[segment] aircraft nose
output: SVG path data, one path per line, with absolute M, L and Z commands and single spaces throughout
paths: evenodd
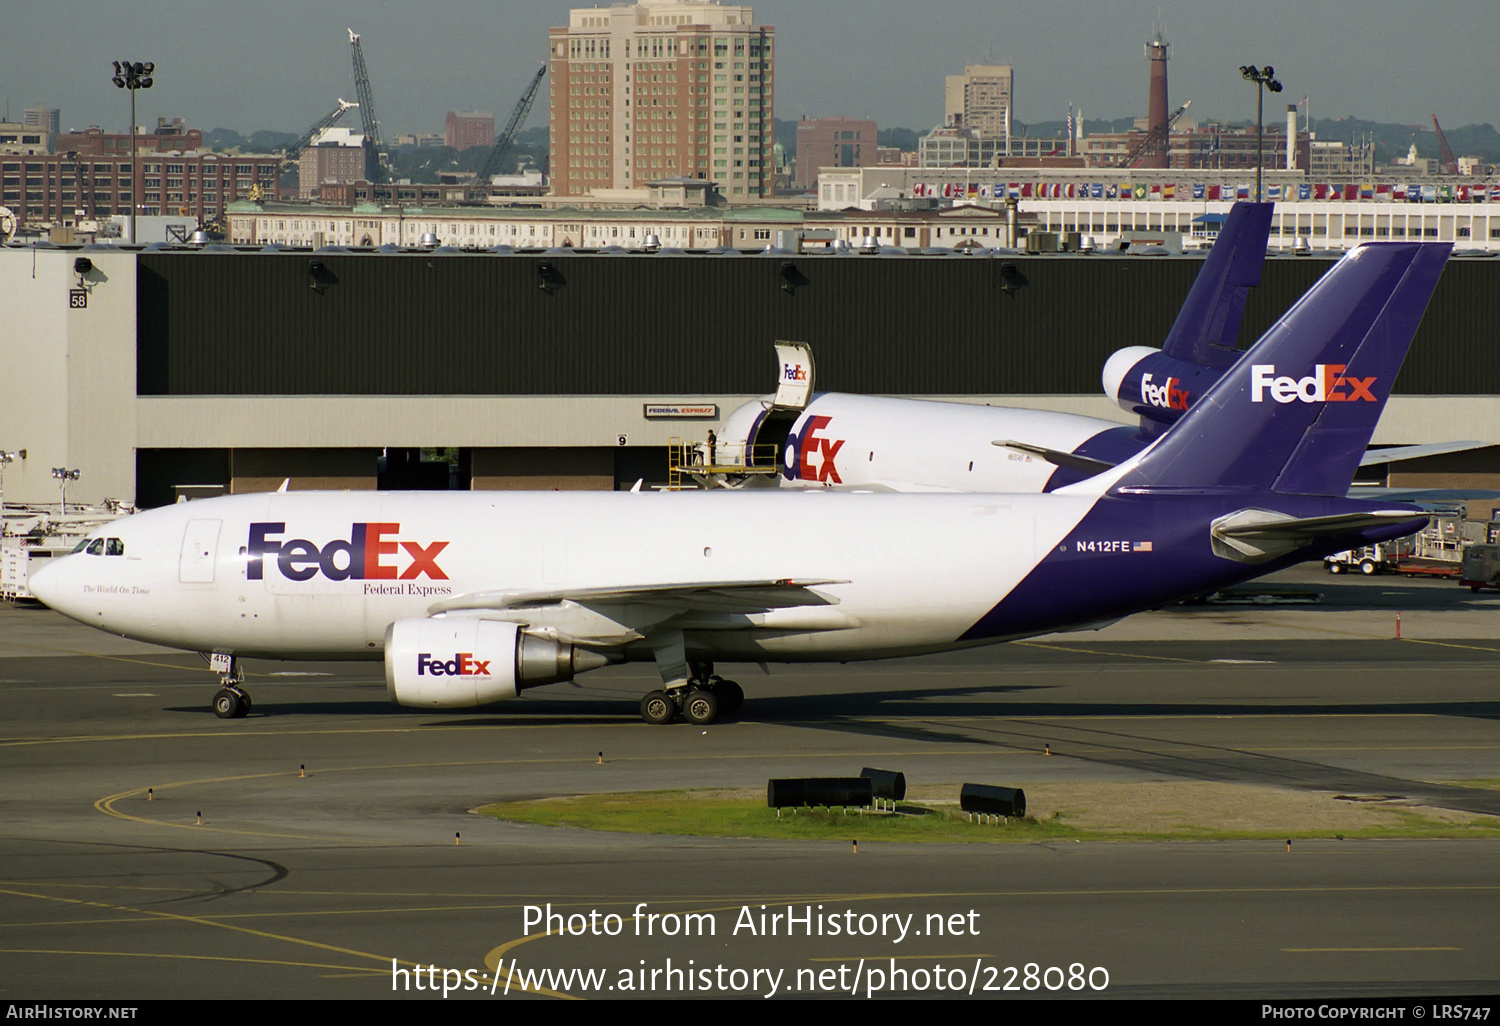
M 57 609 L 56 603 L 61 595 L 58 579 L 61 569 L 58 564 L 62 561 L 58 560 L 50 563 L 31 574 L 28 579 L 27 586 L 32 596 L 50 608 Z
M 77 601 L 80 597 L 78 587 L 74 583 L 76 566 L 69 563 L 76 557 L 65 556 L 50 562 L 30 575 L 27 584 L 32 596 L 49 608 L 76 619 Z

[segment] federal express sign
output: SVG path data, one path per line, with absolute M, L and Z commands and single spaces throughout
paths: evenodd
M 718 406 L 714 404 L 647 403 L 643 405 L 645 419 L 713 419 L 718 417 Z

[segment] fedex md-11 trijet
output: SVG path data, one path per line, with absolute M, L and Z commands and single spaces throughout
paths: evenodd
M 1114 351 L 1102 366 L 1103 394 L 1136 420 L 1130 425 L 1091 416 L 1030 408 L 814 391 L 814 355 L 805 343 L 777 343 L 777 392 L 732 410 L 717 433 L 717 465 L 692 462 L 681 469 L 707 486 L 743 487 L 772 483 L 778 487 L 916 492 L 1046 492 L 1100 473 L 1137 454 L 1174 424 L 1242 355 L 1237 345 L 1248 293 L 1260 282 L 1274 204 L 1237 203 L 1232 207 L 1161 348 L 1133 346 Z M 1483 443 L 1467 441 L 1389 447 L 1368 451 L 1360 461 L 1365 466 L 1474 448 Z M 1429 491 L 1401 494 L 1415 501 L 1453 497 Z

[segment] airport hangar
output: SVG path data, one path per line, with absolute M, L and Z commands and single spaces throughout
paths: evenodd
M 1073 254 L 640 252 L 287 249 L 278 247 L 48 246 L 0 248 L 0 357 L 6 370 L 0 448 L 29 455 L 0 469 L 7 503 L 57 503 L 52 468 L 78 469 L 70 501 L 123 500 L 154 507 L 187 495 L 293 488 L 617 488 L 666 482 L 670 438 L 702 439 L 729 411 L 774 389 L 773 339 L 812 343 L 819 389 L 1032 406 L 1127 420 L 1100 392 L 1100 369 L 1110 352 L 1127 345 L 1161 345 L 1203 257 Z M 1376 445 L 1479 440 L 1485 448 L 1378 468 L 1372 482 L 1395 486 L 1500 488 L 1500 349 L 1492 297 L 1500 293 L 1500 259 L 1458 256 L 1446 268 L 1375 438 Z M 1267 257 L 1261 286 L 1249 295 L 1241 343 L 1256 338 L 1337 259 L 1331 254 Z M 456 465 L 414 463 L 422 448 L 457 449 Z

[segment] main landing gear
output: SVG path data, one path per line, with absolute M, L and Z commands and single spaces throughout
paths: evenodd
M 210 657 L 210 668 L 220 673 L 220 689 L 215 693 L 212 707 L 216 716 L 222 719 L 245 717 L 250 711 L 252 706 L 251 698 L 243 688 L 244 674 L 237 657 L 221 653 L 213 653 Z
M 686 681 L 646 694 L 639 705 L 642 719 L 651 724 L 668 724 L 679 716 L 695 725 L 709 725 L 722 716 L 731 716 L 739 710 L 744 700 L 743 690 L 736 682 L 714 675 L 711 663 L 693 663 L 691 667 L 691 676 Z

